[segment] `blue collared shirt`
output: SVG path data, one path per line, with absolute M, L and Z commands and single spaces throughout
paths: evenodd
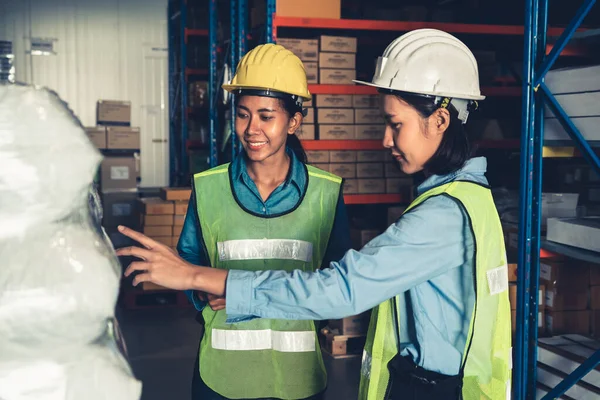
M 290 168 L 285 181 L 271 193 L 267 200 L 263 201 L 256 185 L 248 174 L 244 156 L 236 157 L 231 166 L 233 189 L 238 200 L 250 211 L 259 215 L 273 215 L 287 212 L 295 207 L 304 195 L 308 177 L 304 166 L 291 150 L 287 149 L 290 160 Z M 177 247 L 179 255 L 191 264 L 206 266 L 210 265 L 210 260 L 203 246 L 203 240 L 199 220 L 203 216 L 198 216 L 195 197 L 193 192 L 189 205 L 181 235 Z M 327 265 L 332 261 L 340 259 L 351 246 L 348 221 L 343 196 L 340 196 L 338 202 L 332 230 L 326 252 L 324 256 L 323 265 Z M 199 300 L 190 290 L 185 293 L 199 312 L 204 308 L 205 303 Z M 229 315 L 228 321 L 233 322 L 250 319 L 249 317 Z
M 394 224 L 359 251 L 350 250 L 338 261 L 332 262 L 328 268 L 313 273 L 274 271 L 255 272 L 231 270 L 227 282 L 227 313 L 267 318 L 304 319 L 336 319 L 361 313 L 395 296 L 400 298 L 400 322 L 401 354 L 411 356 L 416 364 L 428 370 L 448 375 L 456 375 L 459 371 L 475 300 L 474 281 L 474 241 L 467 212 L 450 197 L 435 195 L 403 216 Z M 485 176 L 487 163 L 485 158 L 475 158 L 468 161 L 460 171 L 444 176 L 431 176 L 418 187 L 417 192 L 421 194 L 432 188 L 457 180 L 466 180 L 488 185 Z

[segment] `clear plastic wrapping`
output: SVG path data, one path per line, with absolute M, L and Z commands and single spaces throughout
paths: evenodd
M 64 103 L 51 91 L 23 85 L 0 84 L 0 399 L 5 400 L 131 400 L 141 398 L 141 384 L 134 378 L 122 352 L 124 346 L 116 340 L 114 313 L 120 278 L 120 265 L 99 223 L 102 213 L 92 181 L 102 157 L 86 136 L 80 123 Z

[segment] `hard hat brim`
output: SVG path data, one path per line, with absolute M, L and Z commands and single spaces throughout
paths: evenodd
M 395 91 L 399 92 L 412 93 L 419 95 L 426 95 L 443 97 L 447 97 L 459 99 L 472 100 L 483 100 L 487 97 L 483 96 L 478 96 L 461 94 L 440 92 L 435 93 L 431 92 L 420 91 L 418 92 L 414 91 L 402 90 L 397 90 L 388 86 L 380 85 L 370 82 L 363 81 L 357 80 L 353 80 L 353 82 L 359 84 L 387 90 Z
M 228 84 L 222 84 L 222 88 L 228 92 L 235 94 L 234 92 L 237 90 L 243 90 L 247 89 L 254 90 L 269 90 L 274 92 L 278 92 L 290 95 L 294 95 L 298 96 L 304 100 L 308 101 L 312 100 L 312 96 L 309 91 L 306 95 L 306 93 L 294 93 L 275 90 L 273 88 L 245 85 L 234 84 L 236 85 Z

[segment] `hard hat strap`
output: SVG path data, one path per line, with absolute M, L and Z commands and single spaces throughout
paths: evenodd
M 302 110 L 303 99 L 299 96 L 277 91 L 275 91 L 268 89 L 237 89 L 234 93 L 239 96 L 242 95 L 269 97 L 281 99 L 286 100 L 291 100 Z

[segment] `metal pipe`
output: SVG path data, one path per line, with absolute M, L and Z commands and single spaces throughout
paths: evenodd
M 276 11 L 276 0 L 266 0 L 266 34 L 265 43 L 274 43 L 274 36 L 273 18 Z
M 597 350 L 593 355 L 584 362 L 570 374 L 560 383 L 542 398 L 542 400 L 552 400 L 557 399 L 563 395 L 570 388 L 574 385 L 597 366 L 600 365 L 600 350 Z
M 584 157 L 591 165 L 595 171 L 600 177 L 600 159 L 578 129 L 571 120 L 544 82 L 540 83 L 540 89 L 544 94 L 548 106 L 564 129 L 570 136 Z
M 596 0 L 586 0 L 582 6 L 578 10 L 575 16 L 560 36 L 549 55 L 543 62 L 538 71 L 535 82 L 534 87 L 537 87 L 558 58 L 563 50 L 566 46 L 573 35 L 596 2 Z

